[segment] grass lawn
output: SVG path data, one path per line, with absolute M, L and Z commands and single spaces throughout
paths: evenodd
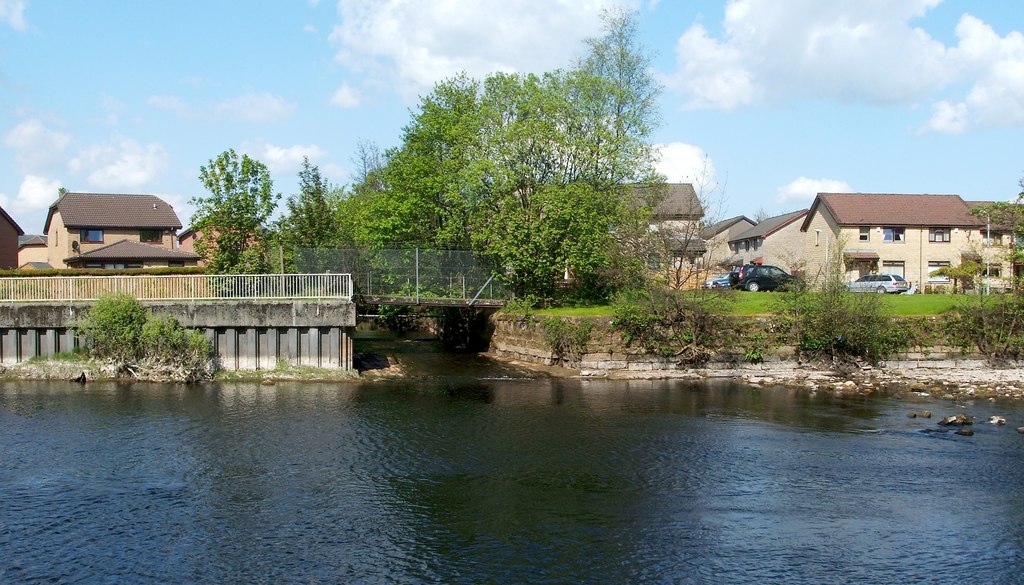
M 938 294 L 917 294 L 915 295 L 886 295 L 882 300 L 892 315 L 903 316 L 930 316 L 939 315 L 969 298 L 964 295 Z M 764 292 L 752 293 L 744 291 L 733 291 L 732 295 L 734 300 L 729 313 L 740 316 L 771 314 L 776 311 L 781 297 L 779 293 Z M 609 305 L 589 307 L 566 307 L 540 310 L 536 313 L 541 316 L 580 317 L 586 316 L 609 317 L 613 315 L 613 308 Z

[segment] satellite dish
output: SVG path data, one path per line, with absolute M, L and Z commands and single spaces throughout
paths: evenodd
M 72 240 L 71 247 L 73 251 L 78 252 L 80 248 L 79 243 L 78 241 L 73 241 Z

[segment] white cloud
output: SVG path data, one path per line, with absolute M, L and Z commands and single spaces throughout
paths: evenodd
M 314 34 L 316 34 L 318 31 L 317 27 L 311 24 L 307 24 L 303 26 L 303 31 L 307 33 Z
M 937 132 L 953 134 L 959 134 L 965 132 L 969 126 L 968 109 L 967 105 L 963 103 L 954 104 L 944 100 L 933 105 L 933 115 L 926 127 L 926 129 Z
M 355 72 L 394 84 L 408 97 L 424 92 L 437 82 L 463 71 L 476 78 L 496 71 L 543 71 L 565 66 L 582 49 L 581 40 L 600 33 L 602 9 L 614 6 L 639 8 L 639 0 L 562 0 L 545 3 L 541 9 L 534 0 L 481 0 L 474 2 L 409 2 L 402 0 L 338 0 L 339 21 L 329 37 L 338 49 L 336 59 Z
M 71 135 L 46 128 L 42 123 L 35 119 L 30 119 L 19 124 L 10 130 L 4 137 L 4 145 L 15 151 L 15 159 L 22 172 L 38 174 L 55 168 L 64 163 L 64 152 L 72 140 Z
M 677 45 L 678 71 L 667 79 L 667 84 L 685 95 L 687 107 L 729 109 L 759 101 L 784 99 L 798 95 L 805 98 L 890 104 L 918 98 L 949 83 L 951 74 L 945 58 L 946 47 L 910 23 L 942 0 L 896 0 L 853 2 L 823 2 L 819 0 L 733 0 L 726 6 L 723 39 L 713 39 L 701 25 L 695 25 L 682 34 Z
M 269 93 L 250 93 L 226 100 L 220 103 L 215 107 L 215 111 L 222 116 L 249 122 L 278 122 L 286 120 L 291 116 L 295 108 L 294 104 L 289 103 L 280 97 Z
M 777 189 L 776 201 L 785 204 L 797 204 L 805 206 L 809 206 L 818 193 L 839 192 L 853 192 L 852 187 L 844 181 L 829 179 L 812 179 L 802 176 L 792 182 Z
M 660 157 L 655 169 L 667 178 L 669 183 L 683 182 L 694 183 L 696 188 L 700 183 L 713 188 L 716 179 L 714 165 L 712 161 L 700 147 L 679 142 L 653 145 Z
M 0 0 L 0 21 L 5 22 L 15 30 L 25 30 L 27 27 L 27 23 L 24 18 L 25 0 Z
M 68 168 L 74 173 L 87 173 L 86 179 L 89 184 L 99 189 L 108 190 L 134 189 L 149 183 L 167 167 L 168 155 L 161 145 L 154 143 L 142 145 L 130 139 L 119 137 L 111 144 L 92 146 L 81 151 L 68 164 Z
M 954 106 L 945 102 L 936 103 L 935 114 L 928 125 L 929 129 L 941 132 L 958 133 L 967 130 L 970 125 L 985 127 L 1019 125 L 1024 124 L 1024 36 L 1016 30 L 1001 38 L 989 25 L 970 15 L 963 15 L 958 23 L 956 30 L 958 45 L 950 51 L 950 58 L 974 83 L 965 100 Z M 951 108 L 956 114 L 955 123 L 948 123 Z
M 16 196 L 12 199 L 0 193 L 0 203 L 10 214 L 35 214 L 48 208 L 58 197 L 58 191 L 61 186 L 60 181 L 30 174 L 24 176 Z M 27 232 L 31 231 L 30 226 L 24 225 L 16 218 L 19 224 Z
M 176 96 L 164 95 L 155 95 L 148 98 L 147 104 L 156 108 L 170 111 L 182 116 L 188 116 L 191 112 L 189 106 L 182 100 Z
M 283 147 L 261 142 L 246 142 L 238 150 L 244 153 L 266 165 L 271 174 L 278 174 L 294 172 L 299 169 L 304 158 L 308 158 L 313 162 L 326 156 L 327 152 L 317 145 L 295 145 L 288 147 Z
M 358 91 L 347 84 L 343 84 L 334 92 L 329 103 L 340 108 L 353 108 L 359 106 L 362 97 Z

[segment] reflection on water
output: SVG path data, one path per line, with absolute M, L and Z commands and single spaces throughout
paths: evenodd
M 1024 557 L 1024 440 L 1012 429 L 1024 424 L 1024 408 L 984 403 L 967 408 L 981 421 L 991 414 L 1007 415 L 1008 427 L 976 424 L 974 438 L 933 431 L 936 421 L 906 418 L 908 410 L 954 411 L 943 403 L 910 404 L 881 398 L 840 398 L 730 384 L 543 379 L 486 380 L 489 376 L 434 377 L 368 384 L 227 384 L 204 386 L 31 383 L 4 383 L 0 397 L 0 581 L 415 583 L 743 582 L 940 581 L 1015 582 Z

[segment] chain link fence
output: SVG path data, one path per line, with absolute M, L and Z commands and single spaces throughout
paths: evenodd
M 373 250 L 351 249 L 302 249 L 297 251 L 295 259 L 297 271 L 301 273 L 348 273 L 352 275 L 354 294 L 366 297 L 384 297 L 422 302 L 432 300 L 501 301 L 511 296 L 506 288 L 495 278 L 492 266 L 476 253 L 464 250 L 432 250 L 415 248 L 407 249 Z

